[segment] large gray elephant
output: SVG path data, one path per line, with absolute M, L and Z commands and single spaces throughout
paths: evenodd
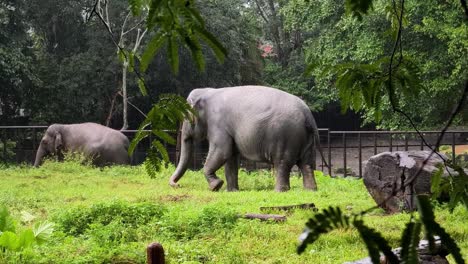
M 64 151 L 83 153 L 87 157 L 92 159 L 94 165 L 103 166 L 113 164 L 130 164 L 130 159 L 128 152 L 129 141 L 127 137 L 119 131 L 94 123 L 83 123 L 79 124 L 71 124 L 67 125 L 59 124 L 54 124 L 48 127 L 41 141 L 37 151 L 34 166 L 39 167 L 42 163 L 43 159 L 46 155 L 55 154 L 61 159 Z
M 215 89 L 211 88 L 195 89 L 188 95 L 187 102 L 198 112 L 193 122 L 187 120 L 183 122 L 181 134 L 181 157 L 175 172 L 171 177 L 169 184 L 174 187 L 186 171 L 192 150 L 192 144 L 194 140 L 208 139 L 209 145 L 209 151 L 204 166 L 204 174 L 211 190 L 216 191 L 220 189 L 224 182 L 214 174 L 224 164 L 228 191 L 238 191 L 238 168 L 240 155 L 250 160 L 270 163 L 274 165 L 276 181 L 275 191 L 286 191 L 290 189 L 290 173 L 292 166 L 297 165 L 303 174 L 303 185 L 305 189 L 316 190 L 317 186 L 313 172 L 315 164 L 315 143 L 318 139 L 318 131 L 316 123 L 309 108 L 300 98 L 280 90 L 268 87 L 258 86 L 240 86 Z

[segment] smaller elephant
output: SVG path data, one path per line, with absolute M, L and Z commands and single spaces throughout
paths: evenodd
M 71 124 L 67 125 L 61 124 L 54 124 L 48 127 L 41 141 L 37 151 L 34 166 L 38 167 L 42 164 L 43 158 L 48 155 L 53 154 L 57 155 L 59 160 L 63 159 L 63 151 L 83 153 L 87 158 L 91 158 L 94 165 L 99 166 L 103 166 L 113 164 L 130 164 L 130 158 L 128 154 L 129 141 L 127 137 L 119 131 L 107 127 L 96 123 L 82 123 L 80 124 Z

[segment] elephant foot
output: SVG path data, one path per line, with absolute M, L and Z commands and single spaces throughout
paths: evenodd
M 177 188 L 181 186 L 177 183 L 173 181 L 169 181 L 169 185 L 172 187 Z
M 317 187 L 315 186 L 305 186 L 304 189 L 307 190 L 313 191 L 317 191 Z
M 237 188 L 227 188 L 227 191 L 230 192 L 237 192 L 240 190 Z
M 283 185 L 281 186 L 276 186 L 275 189 L 276 192 L 285 192 L 289 190 L 291 188 L 288 186 Z
M 211 191 L 218 191 L 222 186 L 224 182 L 220 179 L 218 178 L 216 178 L 209 181 L 209 187 Z

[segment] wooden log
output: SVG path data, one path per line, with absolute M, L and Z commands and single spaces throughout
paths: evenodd
M 279 222 L 283 222 L 286 220 L 286 216 L 269 214 L 259 214 L 250 213 L 240 216 L 241 218 L 250 219 L 258 219 L 262 221 L 273 220 L 271 221 Z
M 278 206 L 260 207 L 261 212 L 262 211 L 276 210 L 285 211 L 290 211 L 296 209 L 308 209 L 317 210 L 314 203 L 304 203 L 306 204 L 290 205 L 282 206 Z
M 417 250 L 419 257 L 419 263 L 424 264 L 448 264 L 446 257 L 448 253 L 445 247 L 441 243 L 440 237 L 435 237 L 435 251 L 431 254 L 429 248 L 429 244 L 427 240 L 420 240 Z M 343 264 L 372 264 L 370 257 L 369 257 L 353 262 L 346 262 Z M 401 258 L 401 247 L 396 249 L 392 250 L 399 259 Z M 385 264 L 388 262 L 383 254 L 380 258 L 380 263 Z
M 147 264 L 165 264 L 165 261 L 164 250 L 161 244 L 159 243 L 154 242 L 147 246 Z

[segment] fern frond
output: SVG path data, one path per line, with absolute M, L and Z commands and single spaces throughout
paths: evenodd
M 368 227 L 364 225 L 363 221 L 360 219 L 355 219 L 353 222 L 354 227 L 358 230 L 368 249 L 369 255 L 374 263 L 380 263 L 380 250 L 384 254 L 388 263 L 395 264 L 399 264 L 400 262 L 398 258 L 392 250 L 387 241 L 383 238 L 381 234 L 373 229 Z
M 298 254 L 303 253 L 308 244 L 312 243 L 318 239 L 320 235 L 325 234 L 335 229 L 342 228 L 349 228 L 349 217 L 344 215 L 339 207 L 330 207 L 327 209 L 325 209 L 320 213 L 315 214 L 313 218 L 310 218 L 306 224 L 306 228 L 307 227 L 301 236 L 301 242 L 297 249 Z
M 418 210 L 422 224 L 423 224 L 426 232 L 426 238 L 429 242 L 429 248 L 431 252 L 435 252 L 435 241 L 434 236 L 437 235 L 440 237 L 442 243 L 452 255 L 456 262 L 457 263 L 465 263 L 465 262 L 461 254 L 461 250 L 460 249 L 453 238 L 440 226 L 440 224 L 435 221 L 435 217 L 432 208 L 429 197 L 426 195 L 417 195 L 417 202 Z

